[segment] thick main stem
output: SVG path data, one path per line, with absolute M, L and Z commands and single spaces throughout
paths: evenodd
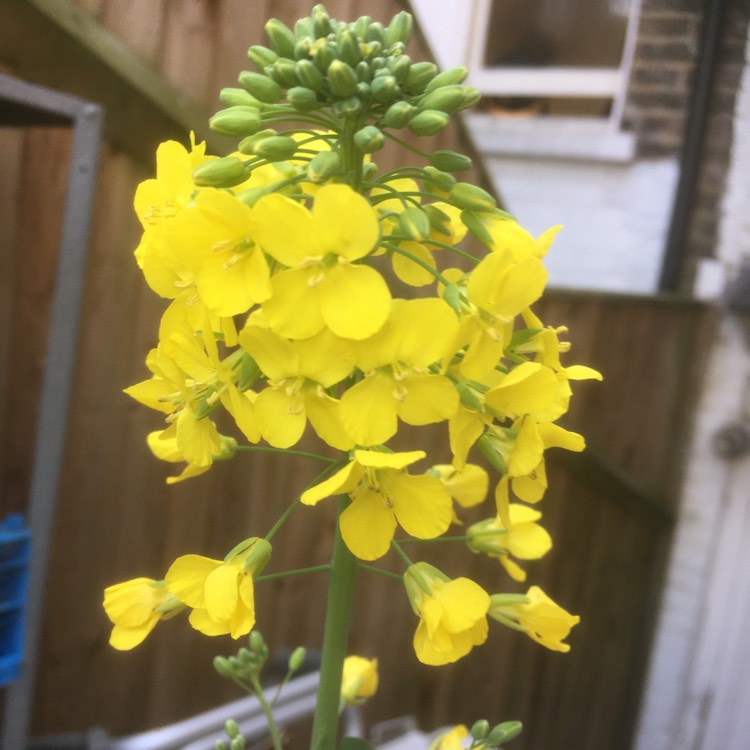
M 322 659 L 316 709 L 312 729 L 311 750 L 335 750 L 337 737 L 342 670 L 347 648 L 348 632 L 353 599 L 357 560 L 347 547 L 342 538 L 339 525 L 337 521 L 330 573 L 326 617 L 322 650 Z M 339 501 L 339 518 L 348 503 L 348 499 L 342 497 Z

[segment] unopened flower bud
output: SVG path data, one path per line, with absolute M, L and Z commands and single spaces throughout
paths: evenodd
M 437 75 L 438 71 L 437 67 L 434 63 L 428 62 L 416 62 L 411 65 L 404 85 L 408 92 L 414 94 L 421 94 L 432 79 Z
M 402 83 L 406 81 L 411 65 L 411 60 L 409 56 L 404 54 L 392 57 L 387 61 L 387 66 L 398 83 Z
M 304 17 L 296 20 L 294 27 L 294 34 L 297 41 L 305 39 L 313 40 L 315 37 L 312 18 L 308 17 Z
M 227 735 L 230 739 L 234 739 L 235 737 L 239 736 L 240 732 L 239 727 L 236 721 L 232 719 L 230 719 L 225 722 L 225 731 Z
M 206 162 L 195 169 L 192 174 L 194 183 L 200 187 L 231 187 L 239 184 L 246 180 L 250 172 L 243 162 L 235 157 L 224 157 Z
M 230 750 L 245 750 L 246 744 L 244 737 L 240 735 L 240 736 L 235 737 L 231 740 L 230 745 Z
M 273 64 L 278 59 L 278 55 L 272 50 L 260 45 L 253 45 L 248 49 L 247 54 L 249 60 L 255 65 L 258 70 L 262 72 L 266 66 Z
M 429 166 L 424 168 L 425 175 L 428 181 L 434 185 L 439 190 L 447 192 L 456 184 L 456 179 L 450 174 L 440 170 L 432 166 Z
M 521 722 L 515 721 L 509 721 L 496 725 L 487 736 L 486 741 L 488 745 L 495 747 L 502 743 L 508 742 L 518 736 L 521 732 L 523 728 Z
M 297 86 L 290 88 L 287 92 L 287 98 L 290 104 L 297 110 L 301 112 L 308 112 L 320 106 L 316 92 L 306 87 Z
M 367 125 L 356 132 L 353 137 L 354 142 L 357 148 L 363 153 L 368 154 L 376 152 L 383 147 L 385 140 L 383 133 L 376 127 L 372 125 Z
M 257 132 L 260 127 L 260 113 L 257 108 L 251 106 L 240 105 L 229 107 L 218 112 L 209 119 L 209 127 L 216 132 L 226 135 L 238 137 L 252 135 Z
M 221 102 L 229 107 L 240 106 L 259 107 L 260 102 L 243 89 L 234 87 L 226 87 L 221 90 L 219 97 Z
M 462 312 L 462 297 L 460 289 L 456 284 L 450 284 L 443 289 L 442 297 L 446 303 L 457 312 Z M 459 396 L 462 396 L 462 392 L 459 387 L 462 383 L 456 383 L 456 387 L 459 393 Z M 466 406 L 472 407 L 464 402 L 463 396 L 460 401 Z
M 376 76 L 371 83 L 371 91 L 373 99 L 378 102 L 385 103 L 391 102 L 395 97 L 398 91 L 398 87 L 396 78 L 389 74 L 380 76 Z
M 352 28 L 359 38 L 363 39 L 367 39 L 367 32 L 369 27 L 372 22 L 372 18 L 369 16 L 361 16 L 352 24 Z
M 340 157 L 336 152 L 330 151 L 324 151 L 317 154 L 307 165 L 307 175 L 309 180 L 316 184 L 323 183 L 338 173 L 340 166 Z
M 429 82 L 425 88 L 425 93 L 429 93 L 441 87 L 462 83 L 468 75 L 468 71 L 464 66 L 459 66 L 442 72 L 438 74 Z
M 346 99 L 340 100 L 333 103 L 331 109 L 334 114 L 338 116 L 345 116 L 358 113 L 362 108 L 362 100 L 356 96 L 351 96 Z
M 399 101 L 391 105 L 383 117 L 383 121 L 386 126 L 397 129 L 406 126 L 416 112 L 416 108 L 405 101 Z
M 298 60 L 296 64 L 296 73 L 299 80 L 302 85 L 314 91 L 319 91 L 323 88 L 324 79 L 323 75 L 318 67 L 310 60 Z
M 478 186 L 468 183 L 458 183 L 450 190 L 450 199 L 458 208 L 470 210 L 487 211 L 491 211 L 495 209 L 497 205 L 496 201 L 493 196 Z
M 362 174 L 365 181 L 374 179 L 378 172 L 377 166 L 374 162 L 370 161 L 363 165 Z
M 271 49 L 281 57 L 293 57 L 296 38 L 293 32 L 282 22 L 275 18 L 270 18 L 265 26 L 264 30 Z
M 451 150 L 440 150 L 433 152 L 430 156 L 430 162 L 433 167 L 443 172 L 455 172 L 464 171 L 472 167 L 472 161 L 469 157 Z
M 476 390 L 468 384 L 464 382 L 458 382 L 454 384 L 459 394 L 460 400 L 465 407 L 478 412 L 484 412 L 484 406 Z M 459 305 L 460 303 L 460 290 L 456 287 L 459 297 Z M 451 287 L 446 287 L 446 291 Z M 446 295 L 444 292 L 444 299 Z
M 359 42 L 356 36 L 352 31 L 347 29 L 338 34 L 338 47 L 339 59 L 353 67 L 363 58 L 359 47 Z
M 292 652 L 289 658 L 288 665 L 289 671 L 293 673 L 298 671 L 303 665 L 306 658 L 306 649 L 303 647 L 297 647 Z
M 313 32 L 316 37 L 319 38 L 327 36 L 332 30 L 331 20 L 326 10 L 322 4 L 314 6 L 311 16 L 313 23 Z
M 326 72 L 330 66 L 336 59 L 336 54 L 335 50 L 331 44 L 324 44 L 315 48 L 314 55 L 314 63 L 321 71 Z
M 349 65 L 341 60 L 336 59 L 332 62 L 328 69 L 328 77 L 332 92 L 339 97 L 345 98 L 350 96 L 355 93 L 358 81 L 357 76 L 353 68 Z
M 421 208 L 415 206 L 411 206 L 403 211 L 399 217 L 399 225 L 401 232 L 411 240 L 419 242 L 425 239 L 429 236 L 431 230 L 429 218 Z
M 266 648 L 266 644 L 262 635 L 259 631 L 253 630 L 249 636 L 249 644 L 250 648 L 254 653 L 258 654 L 262 654 Z
M 238 149 L 242 154 L 252 155 L 254 154 L 253 147 L 256 142 L 276 135 L 278 133 L 273 129 L 265 129 L 259 131 L 256 133 L 243 139 L 238 145 Z
M 227 677 L 232 677 L 234 670 L 232 669 L 228 659 L 224 657 L 220 656 L 216 656 L 213 661 L 213 665 L 215 670 L 220 676 Z
M 434 135 L 442 131 L 449 124 L 449 114 L 435 110 L 423 110 L 414 116 L 408 124 L 409 129 L 417 135 L 428 136 Z
M 261 102 L 274 104 L 280 100 L 282 93 L 281 87 L 274 81 L 262 74 L 249 71 L 242 71 L 238 77 L 238 81 L 242 87 L 246 89 L 249 93 Z
M 475 722 L 472 726 L 470 732 L 472 739 L 479 741 L 484 740 L 489 733 L 490 729 L 489 723 L 486 719 L 482 719 Z
M 296 72 L 296 61 L 288 58 L 279 58 L 272 66 L 274 73 L 274 80 L 282 86 L 287 88 L 297 86 L 300 82 Z
M 429 204 L 422 207 L 429 219 L 432 230 L 444 235 L 451 235 L 451 221 L 449 216 L 434 205 Z
M 420 106 L 426 109 L 433 109 L 445 112 L 450 114 L 455 112 L 462 108 L 465 98 L 464 87 L 459 85 L 446 86 L 441 87 L 427 94 L 422 101 Z
M 243 647 L 238 650 L 237 657 L 242 664 L 245 665 L 249 664 L 253 661 L 254 657 L 253 653 L 245 647 Z
M 296 153 L 297 147 L 297 143 L 294 139 L 284 136 L 274 136 L 257 141 L 253 146 L 253 153 L 257 156 L 264 158 L 270 162 L 284 161 L 289 159 Z
M 381 22 L 373 22 L 369 24 L 366 33 L 366 37 L 367 41 L 376 41 L 385 46 L 387 43 L 386 41 L 385 28 Z
M 226 743 L 222 740 L 217 740 L 214 746 L 214 750 L 229 750 L 229 749 Z
M 491 235 L 487 228 L 474 211 L 463 210 L 461 214 L 461 221 L 478 240 L 483 244 L 488 247 L 494 243 Z
M 392 45 L 398 42 L 407 45 L 411 37 L 413 25 L 413 19 L 410 13 L 405 11 L 401 11 L 393 17 L 385 33 L 385 44 Z

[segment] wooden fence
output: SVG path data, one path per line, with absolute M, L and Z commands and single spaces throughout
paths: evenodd
M 379 657 L 383 687 L 368 709 L 368 718 L 415 713 L 426 728 L 486 716 L 492 720 L 519 718 L 528 726 L 517 750 L 626 750 L 634 719 L 663 556 L 669 539 L 672 500 L 681 475 L 681 444 L 689 424 L 692 389 L 700 369 L 701 341 L 711 330 L 711 318 L 701 306 L 675 301 L 551 292 L 538 309 L 546 323 L 570 326 L 574 349 L 568 359 L 602 369 L 605 383 L 579 383 L 567 425 L 586 434 L 591 448 L 584 456 L 555 456 L 550 463 L 550 490 L 541 507 L 556 544 L 548 559 L 529 566 L 530 578 L 581 618 L 568 655 L 547 652 L 516 633 L 495 628 L 481 652 L 440 670 L 418 665 L 410 649 L 415 620 L 398 583 L 363 573 L 351 636 L 351 651 Z M 315 467 L 271 457 L 239 456 L 195 480 L 171 488 L 163 484 L 167 469 L 148 454 L 144 435 L 158 426 L 158 417 L 126 398 L 120 390 L 145 377 L 144 357 L 153 342 L 162 304 L 144 285 L 131 255 L 140 231 L 130 207 L 136 184 L 148 174 L 155 144 L 124 131 L 110 108 L 99 183 L 61 496 L 51 557 L 32 732 L 83 731 L 97 724 L 118 735 L 173 721 L 237 695 L 211 669 L 212 655 L 235 648 L 228 639 L 206 639 L 192 632 L 181 619 L 161 624 L 141 648 L 124 655 L 107 646 L 108 626 L 101 609 L 101 590 L 110 583 L 139 575 L 159 576 L 173 559 L 186 551 L 221 557 L 236 540 L 265 531 L 311 477 Z M 50 298 L 70 136 L 65 130 L 45 128 L 1 133 L 0 216 L 11 250 L 0 257 L 0 466 L 2 512 L 25 508 Z M 272 13 L 289 21 L 308 10 L 313 2 L 210 0 L 79 0 L 87 27 L 95 19 L 207 110 L 215 109 L 217 89 L 234 81 L 248 45 L 260 41 L 262 22 Z M 259 627 L 273 647 L 304 645 L 314 649 L 321 640 L 326 581 L 323 575 L 258 584 Z M 331 541 L 331 510 L 302 508 L 279 535 L 271 571 L 324 562 Z M 66 75 L 64 60 L 55 68 L 53 54 L 39 60 L 17 46 L 1 61 L 7 71 L 84 96 L 97 80 Z M 340 0 L 326 4 L 336 18 L 376 13 L 372 3 Z M 476 556 L 469 572 L 493 591 L 508 580 Z M 442 547 L 430 557 L 451 574 L 465 569 Z M 436 141 L 441 147 L 471 148 L 456 130 Z M 13 0 L 20 25 L 36 4 Z M 376 15 L 390 16 L 399 3 L 383 0 Z M 435 435 L 430 449 L 446 456 L 445 438 Z

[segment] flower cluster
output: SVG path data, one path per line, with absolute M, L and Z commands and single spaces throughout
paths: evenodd
M 489 474 L 474 461 L 483 460 L 494 472 L 491 516 L 469 527 L 461 539 L 471 550 L 498 559 L 515 581 L 526 575 L 513 559 L 539 559 L 552 545 L 533 507 L 546 492 L 545 452 L 552 448 L 583 451 L 584 439 L 557 424 L 568 408 L 573 381 L 601 376 L 586 366 L 562 364 L 565 328 L 546 327 L 533 310 L 548 280 L 543 260 L 559 227 L 534 237 L 500 209 L 487 191 L 453 176 L 471 165 L 470 159 L 453 151 L 417 152 L 428 164 L 380 173 L 372 156 L 403 127 L 418 135 L 432 135 L 448 125 L 450 115 L 475 103 L 479 93 L 464 84 L 465 68 L 439 73 L 432 63 L 413 63 L 404 51 L 412 28 L 409 14 L 399 14 L 387 28 L 366 17 L 352 23 L 338 22 L 318 6 L 292 30 L 274 19 L 266 25 L 269 47 L 251 46 L 248 55 L 257 70 L 240 73 L 240 87 L 222 91 L 225 107 L 210 120 L 215 131 L 241 138 L 236 153 L 222 159 L 207 155 L 203 144 L 162 143 L 157 152 L 156 177 L 139 185 L 134 204 L 144 231 L 135 256 L 149 287 L 168 302 L 146 363 L 151 376 L 126 390 L 131 397 L 164 415 L 165 424 L 147 438 L 156 457 L 183 465 L 169 483 L 195 476 L 242 450 L 291 450 L 308 430 L 318 437 L 330 468 L 300 495 L 301 505 L 312 506 L 335 494 L 348 498 L 337 522 L 345 545 L 359 561 L 377 561 L 393 548 L 406 560 L 405 586 L 419 624 L 413 641 L 418 658 L 426 664 L 446 664 L 463 656 L 488 638 L 488 616 L 555 650 L 567 650 L 562 641 L 577 620 L 532 586 L 526 594 L 489 594 L 468 578 L 451 579 L 430 565 L 409 560 L 398 543 L 405 538 L 434 539 L 445 534 L 464 508 L 482 504 L 490 486 Z M 206 634 L 245 635 L 254 624 L 253 579 L 269 557 L 268 537 L 246 541 L 221 561 L 190 555 L 177 559 L 159 584 L 142 579 L 108 589 L 104 606 L 115 625 L 114 646 L 132 648 L 162 618 L 188 606 L 192 626 Z M 389 445 L 402 426 L 443 425 L 452 463 L 416 469 L 427 453 L 419 449 L 396 453 Z M 221 411 L 236 428 L 224 436 L 216 425 Z M 295 129 L 277 130 L 293 120 Z

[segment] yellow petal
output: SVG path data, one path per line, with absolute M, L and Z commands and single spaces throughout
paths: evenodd
M 357 462 L 363 466 L 379 469 L 384 468 L 389 468 L 399 470 L 404 468 L 420 460 L 426 456 L 425 452 L 420 450 L 416 451 L 400 452 L 384 452 L 359 449 L 355 451 L 355 458 Z
M 315 505 L 321 500 L 336 494 L 350 492 L 356 487 L 357 483 L 363 474 L 362 468 L 355 462 L 351 462 L 327 479 L 302 493 L 300 500 L 303 504 L 310 505 Z
M 284 388 L 268 387 L 259 393 L 254 403 L 254 415 L 263 438 L 271 445 L 277 448 L 288 448 L 296 444 L 301 438 L 306 426 L 306 417 L 304 411 L 304 402 L 301 395 L 289 396 Z
M 311 257 L 320 257 L 322 253 L 313 218 L 309 211 L 302 205 L 290 199 L 277 194 L 271 194 L 260 199 L 254 207 L 257 241 L 268 254 L 288 267 L 296 267 Z
M 265 327 L 250 324 L 246 326 L 239 334 L 240 344 L 255 360 L 264 374 L 272 381 L 279 381 L 289 377 L 296 377 L 299 373 L 299 358 L 292 342 Z
M 400 280 L 407 284 L 417 287 L 428 285 L 436 280 L 435 275 L 412 259 L 394 251 L 392 258 L 393 271 Z M 436 263 L 430 251 L 422 244 L 409 241 L 402 241 L 398 245 L 411 255 L 416 257 L 429 267 L 435 269 Z
M 339 402 L 325 394 L 320 395 L 315 391 L 307 391 L 304 400 L 306 413 L 310 423 L 318 436 L 328 445 L 339 450 L 347 451 L 354 447 L 354 442 L 344 428 L 340 417 Z
M 448 529 L 452 518 L 452 502 L 449 494 L 440 480 L 435 477 L 423 475 L 415 476 L 397 472 L 390 472 L 381 479 L 382 486 L 391 501 L 398 522 L 406 532 L 415 537 L 424 539 L 437 537 Z
M 167 590 L 181 601 L 193 608 L 205 608 L 205 597 L 204 588 L 206 579 L 210 573 L 223 564 L 221 561 L 189 553 L 176 559 L 167 572 L 165 579 Z
M 343 539 L 351 552 L 360 559 L 369 561 L 380 558 L 388 551 L 397 524 L 392 510 L 387 506 L 386 499 L 379 493 L 366 488 L 356 493 L 351 504 L 345 509 L 340 518 L 340 526 Z
M 207 418 L 198 419 L 190 408 L 183 408 L 180 412 L 176 422 L 177 428 L 176 435 L 177 447 L 181 454 L 187 462 L 199 467 L 209 466 L 212 462 L 214 456 L 220 453 L 220 438 L 215 426 L 211 420 Z
M 209 573 L 205 581 L 204 591 L 205 595 L 205 608 L 209 616 L 216 622 L 227 622 L 233 614 L 238 601 L 238 584 L 239 566 L 222 564 Z
M 406 394 L 402 401 L 395 402 L 398 415 L 405 423 L 412 425 L 423 425 L 435 423 L 450 419 L 457 412 L 459 405 L 459 395 L 453 383 L 447 378 L 441 375 L 418 374 L 407 377 L 403 383 L 406 390 Z
M 393 389 L 393 382 L 391 378 L 381 373 L 377 373 L 371 377 L 367 377 L 346 391 L 342 397 L 340 405 L 340 416 L 345 430 L 358 445 L 376 445 L 384 443 L 396 433 L 398 428 L 396 406 L 392 393 Z
M 308 268 L 282 270 L 271 278 L 272 296 L 262 304 L 262 309 L 270 328 L 278 334 L 293 339 L 302 339 L 307 338 L 319 332 L 326 325 L 320 309 L 319 288 L 308 283 L 314 273 Z
M 205 635 L 212 636 L 227 635 L 230 631 L 229 623 L 225 621 L 219 622 L 215 621 L 210 617 L 205 609 L 193 609 L 189 617 L 189 621 L 192 627 Z
M 354 261 L 363 257 L 373 250 L 378 241 L 380 232 L 376 213 L 368 201 L 349 186 L 341 184 L 330 184 L 321 188 L 316 194 L 312 210 L 317 232 L 324 250 Z
M 115 625 L 112 630 L 109 640 L 110 645 L 114 648 L 121 651 L 130 650 L 139 645 L 155 627 L 160 618 L 159 614 L 154 614 L 141 625 L 134 627 L 127 627 L 120 625 Z

